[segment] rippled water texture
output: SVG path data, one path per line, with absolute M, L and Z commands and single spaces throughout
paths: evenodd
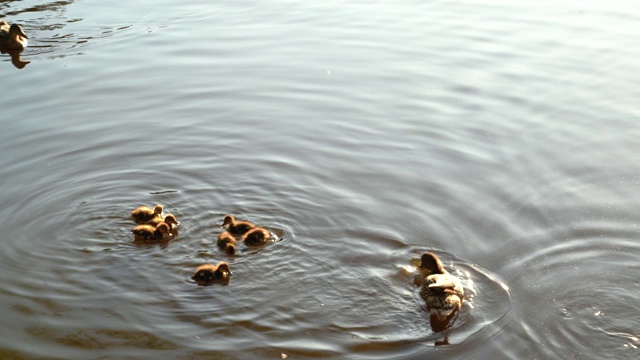
M 639 81 L 640 6 L 627 1 L 396 1 L 294 1 L 157 1 L 0 1 L 0 19 L 23 24 L 31 44 L 20 56 L 21 70 L 8 54 L 0 54 L 2 149 L 0 160 L 0 358 L 105 358 L 279 358 L 422 359 L 431 357 L 465 359 L 632 359 L 638 358 L 640 277 L 640 162 Z M 427 249 L 441 255 L 446 267 L 462 279 L 469 297 L 448 330 L 435 332 L 413 280 L 412 265 Z M 133 244 L 129 212 L 138 205 L 161 203 L 183 223 L 177 236 L 161 245 Z M 223 216 L 229 212 L 267 227 L 280 239 L 260 248 L 244 248 L 231 258 L 215 246 Z M 228 285 L 198 286 L 189 278 L 198 264 L 228 260 L 234 272 Z

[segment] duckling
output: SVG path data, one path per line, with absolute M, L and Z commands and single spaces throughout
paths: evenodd
M 234 255 L 236 252 L 236 240 L 231 234 L 226 231 L 223 231 L 219 236 L 217 242 L 217 244 L 219 247 L 230 255 Z
M 134 227 L 132 231 L 134 235 L 134 239 L 137 241 L 147 242 L 164 240 L 166 238 L 170 236 L 170 228 L 168 224 L 164 223 L 160 223 L 157 227 L 150 225 L 145 224 Z
M 154 219 L 158 217 L 162 218 L 162 214 L 164 209 L 163 206 L 158 204 L 153 209 L 147 206 L 141 206 L 135 209 L 131 212 L 131 216 L 133 217 L 135 222 L 139 224 L 145 224 Z
M 166 216 L 162 217 L 155 217 L 148 222 L 146 223 L 155 227 L 156 227 L 161 223 L 165 222 L 168 226 L 169 224 L 170 229 L 174 229 L 181 225 L 178 221 L 176 217 L 172 214 L 167 214 Z
M 464 292 L 462 285 L 459 279 L 448 272 L 444 267 L 438 256 L 430 252 L 426 252 L 421 256 L 420 270 L 429 274 L 424 280 L 420 291 L 420 295 L 425 301 L 430 312 L 439 321 L 445 321 L 448 317 L 461 308 L 463 302 Z
M 24 32 L 21 26 L 17 24 L 9 25 L 6 21 L 0 21 L 0 49 L 7 50 L 22 50 L 27 47 L 28 41 L 27 42 L 28 36 Z
M 191 278 L 201 285 L 208 284 L 219 281 L 228 281 L 231 274 L 230 266 L 226 261 L 222 261 L 215 265 L 211 264 L 205 264 L 197 267 L 192 277 Z
M 227 230 L 232 233 L 243 234 L 256 227 L 256 225 L 250 222 L 246 221 L 237 221 L 233 215 L 226 215 L 220 228 L 227 226 Z
M 269 239 L 270 239 L 271 235 L 269 231 L 263 228 L 256 227 L 252 229 L 243 235 L 242 240 L 248 246 L 258 246 L 266 244 Z

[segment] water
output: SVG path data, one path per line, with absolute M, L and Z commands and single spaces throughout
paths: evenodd
M 13 1 L 0 3 L 0 18 L 23 24 L 31 42 L 20 58 L 30 62 L 18 70 L 7 53 L 0 56 L 0 74 L 4 90 L 0 103 L 1 156 L 0 358 L 280 358 L 421 359 L 427 357 L 541 359 L 637 358 L 640 258 L 638 205 L 640 136 L 638 98 L 640 7 L 630 1 L 574 2 L 567 0 L 518 4 L 506 1 L 296 2 L 154 2 L 131 1 Z M 408 267 L 427 249 L 441 254 L 447 268 L 462 278 L 470 297 L 448 332 L 434 332 Z M 178 236 L 164 245 L 137 246 L 131 242 L 129 211 L 138 205 L 163 203 L 183 224 Z M 223 215 L 229 213 L 263 224 L 282 240 L 228 258 L 215 245 Z M 188 278 L 198 264 L 228 260 L 234 273 L 228 286 L 198 287 Z

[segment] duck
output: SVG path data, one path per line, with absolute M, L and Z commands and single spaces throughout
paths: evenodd
M 137 224 L 146 224 L 156 218 L 162 218 L 162 214 L 164 210 L 163 206 L 158 204 L 151 208 L 147 206 L 141 206 L 135 209 L 131 213 L 131 215 Z
M 223 220 L 223 224 L 221 225 L 221 229 L 226 227 L 229 232 L 237 234 L 243 234 L 256 227 L 255 224 L 248 221 L 237 221 L 233 215 L 226 215 Z
M 165 239 L 170 236 L 170 228 L 168 224 L 164 223 L 161 223 L 156 227 L 146 224 L 138 225 L 132 229 L 135 241 L 149 242 L 160 241 Z
M 266 244 L 271 237 L 271 233 L 267 230 L 263 228 L 257 227 L 250 230 L 242 236 L 241 240 L 248 246 L 258 246 Z
M 230 255 L 234 255 L 236 252 L 236 240 L 229 232 L 225 231 L 219 235 L 217 242 L 217 245 L 223 250 Z
M 421 274 L 426 274 L 420 290 L 420 296 L 426 303 L 432 317 L 439 321 L 444 321 L 461 308 L 464 296 L 464 289 L 459 279 L 455 276 L 450 274 L 444 267 L 441 261 L 437 255 L 431 252 L 426 252 L 422 255 L 419 267 Z
M 204 264 L 197 267 L 194 273 L 191 278 L 196 281 L 200 285 L 204 285 L 209 284 L 215 282 L 224 281 L 228 281 L 231 274 L 230 266 L 227 262 L 222 261 L 215 265 L 211 264 Z
M 176 217 L 172 214 L 167 214 L 167 215 L 163 217 L 159 216 L 155 217 L 148 222 L 146 223 L 155 227 L 156 227 L 161 223 L 165 223 L 169 225 L 170 229 L 174 229 L 180 226 L 180 223 L 178 222 Z
M 22 50 L 27 46 L 28 40 L 27 42 L 28 36 L 24 32 L 22 28 L 19 24 L 13 24 L 9 25 L 6 21 L 0 19 L 0 49 L 7 50 Z

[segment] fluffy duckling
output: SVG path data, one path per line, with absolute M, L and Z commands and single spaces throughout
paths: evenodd
M 174 229 L 178 227 L 180 224 L 177 220 L 177 219 L 173 214 L 169 214 L 163 217 L 156 217 L 149 221 L 147 224 L 157 227 L 160 223 L 165 223 L 169 225 L 170 229 Z
M 192 277 L 191 278 L 201 285 L 209 284 L 214 282 L 221 281 L 228 281 L 231 274 L 230 266 L 227 262 L 222 261 L 215 265 L 211 264 L 205 264 L 197 267 Z
M 230 255 L 234 255 L 236 252 L 236 240 L 231 234 L 226 231 L 223 231 L 219 236 L 217 241 L 217 245 L 223 250 Z
M 248 221 L 237 221 L 233 215 L 225 215 L 221 228 L 227 227 L 227 230 L 232 233 L 243 234 L 256 227 L 256 225 Z
M 135 209 L 131 212 L 131 216 L 133 217 L 135 222 L 139 224 L 145 224 L 152 220 L 156 218 L 162 218 L 162 214 L 164 209 L 163 206 L 158 204 L 153 208 L 146 206 L 141 206 Z
M 7 50 L 22 50 L 27 46 L 28 40 L 27 42 L 28 36 L 24 32 L 21 26 L 17 24 L 10 25 L 5 21 L 0 21 L 0 49 Z
M 267 243 L 271 236 L 270 232 L 263 228 L 259 228 L 257 227 L 252 229 L 243 235 L 242 240 L 248 246 L 258 246 L 263 245 Z
M 133 228 L 132 232 L 136 241 L 150 242 L 151 241 L 160 241 L 170 236 L 170 228 L 168 224 L 164 223 L 160 223 L 157 227 L 150 225 L 145 224 L 137 226 Z
M 420 291 L 420 295 L 426 303 L 431 315 L 440 321 L 444 321 L 462 306 L 464 291 L 461 283 L 459 279 L 448 272 L 444 267 L 438 256 L 430 252 L 426 252 L 421 256 L 420 270 L 430 274 L 425 278 Z

